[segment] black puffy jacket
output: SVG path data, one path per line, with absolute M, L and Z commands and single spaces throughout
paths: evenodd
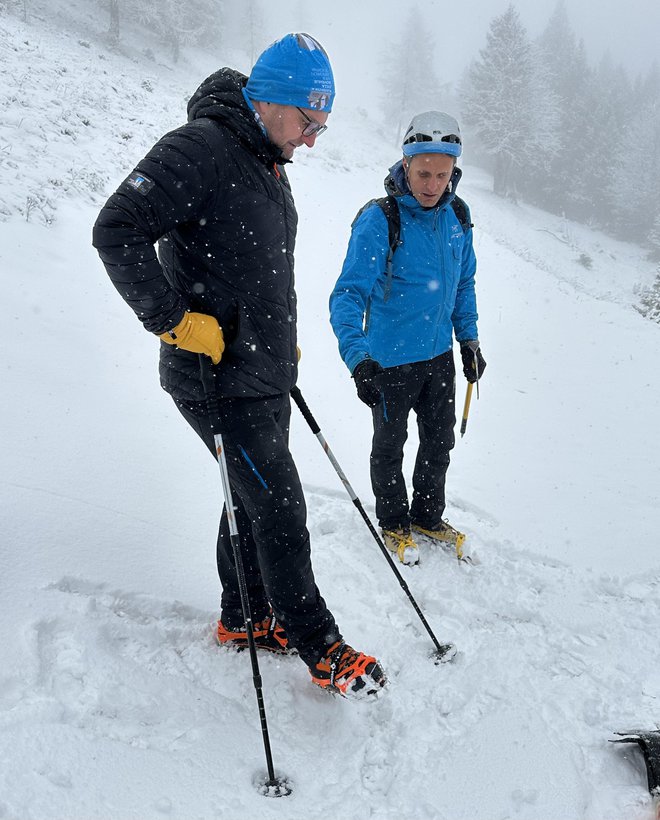
M 223 329 L 226 348 L 215 376 L 220 396 L 253 397 L 288 392 L 296 381 L 296 301 L 293 270 L 297 215 L 279 150 L 263 133 L 241 94 L 247 78 L 225 67 L 205 80 L 188 103 L 188 123 L 164 136 L 109 199 L 94 225 L 93 242 L 115 287 L 151 333 L 161 334 L 177 325 L 186 309 L 214 315 Z M 198 401 L 203 398 L 197 355 L 161 343 L 160 372 L 162 387 L 178 399 Z

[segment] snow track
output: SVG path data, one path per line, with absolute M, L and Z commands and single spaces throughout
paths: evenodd
M 640 761 L 621 764 L 623 752 L 606 744 L 612 730 L 655 724 L 658 677 L 653 650 L 660 640 L 657 593 L 660 576 L 617 580 L 542 560 L 521 549 L 491 542 L 487 522 L 465 512 L 465 529 L 482 556 L 480 567 L 463 566 L 444 553 L 427 548 L 419 567 L 400 569 L 438 638 L 455 640 L 461 652 L 453 664 L 433 665 L 430 640 L 366 528 L 346 501 L 317 490 L 308 492 L 317 573 L 349 641 L 380 656 L 391 679 L 388 691 L 374 704 L 351 704 L 313 688 L 299 659 L 259 655 L 276 768 L 289 777 L 296 788 L 287 806 L 287 818 L 307 817 L 322 780 L 326 809 L 336 816 L 394 818 L 412 798 L 418 818 L 552 817 L 560 805 L 563 818 L 620 818 L 603 795 L 603 781 L 613 779 L 618 795 L 639 795 Z M 246 793 L 245 768 L 259 777 L 263 756 L 248 654 L 218 648 L 211 629 L 216 613 L 74 576 L 65 576 L 32 593 L 33 605 L 44 614 L 25 628 L 23 670 L 2 678 L 0 723 L 12 753 L 3 775 L 7 817 L 61 817 L 67 805 L 77 817 L 92 805 L 84 771 L 71 764 L 70 749 L 87 749 L 104 771 L 105 790 L 95 786 L 95 817 L 132 816 L 118 778 L 131 777 L 117 759 L 161 772 L 141 805 L 142 817 L 181 812 L 182 779 L 209 766 L 214 753 L 221 782 L 208 781 L 197 804 L 210 807 L 231 782 L 243 805 L 275 818 L 275 809 Z M 22 799 L 16 785 L 31 779 L 41 782 L 36 809 Z M 340 560 L 343 543 L 355 544 L 350 575 Z M 530 771 L 544 771 L 544 778 L 530 781 Z M 342 815 L 349 798 L 355 814 Z M 514 804 L 516 815 L 504 814 Z

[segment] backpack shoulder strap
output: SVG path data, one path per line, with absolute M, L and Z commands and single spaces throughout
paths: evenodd
M 393 254 L 400 243 L 401 222 L 400 211 L 395 196 L 389 195 L 375 200 L 383 212 L 386 218 L 388 226 L 388 242 L 390 261 Z
M 396 196 L 389 195 L 384 197 L 371 199 L 360 208 L 353 221 L 351 227 L 353 227 L 360 216 L 364 211 L 373 205 L 380 207 L 387 221 L 388 229 L 388 250 L 385 270 L 386 282 L 384 292 L 384 301 L 388 300 L 390 294 L 392 282 L 392 260 L 395 250 L 400 245 L 401 222 L 399 207 L 396 201 Z
M 383 212 L 386 218 L 388 226 L 388 251 L 385 272 L 386 280 L 383 298 L 384 302 L 388 301 L 391 291 L 393 274 L 392 267 L 393 255 L 400 243 L 401 223 L 400 213 L 396 198 L 392 195 L 375 200 Z
M 371 199 L 360 208 L 351 225 L 352 229 L 362 213 L 373 205 L 378 205 L 381 209 L 387 221 L 388 227 L 388 244 L 391 252 L 393 253 L 399 243 L 400 229 L 401 224 L 400 219 L 400 213 L 395 198 L 392 194 L 384 197 Z
M 469 228 L 474 228 L 474 224 L 469 221 L 467 204 L 459 197 L 455 195 L 451 202 L 452 207 L 457 218 L 465 234 Z

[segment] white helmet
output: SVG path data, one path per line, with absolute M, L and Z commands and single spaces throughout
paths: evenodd
M 411 156 L 422 153 L 437 153 L 446 154 L 456 157 L 461 156 L 462 146 L 459 125 L 455 118 L 448 114 L 436 111 L 429 111 L 417 115 L 413 118 L 404 136 L 402 148 L 404 156 Z

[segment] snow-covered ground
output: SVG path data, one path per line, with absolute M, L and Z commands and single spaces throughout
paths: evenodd
M 0 818 L 11 820 L 190 818 L 308 818 L 315 815 L 380 820 L 641 820 L 653 814 L 638 750 L 609 744 L 613 731 L 656 727 L 660 718 L 660 563 L 657 557 L 660 388 L 654 374 L 660 328 L 634 311 L 639 292 L 655 275 L 640 249 L 491 194 L 487 176 L 467 164 L 460 193 L 471 203 L 479 265 L 480 338 L 489 365 L 449 471 L 449 514 L 481 561 L 472 568 L 429 550 L 418 567 L 400 569 L 438 638 L 455 641 L 461 652 L 453 664 L 433 666 L 428 636 L 305 422 L 294 410 L 292 444 L 306 486 L 317 581 L 349 641 L 380 656 L 392 682 L 376 703 L 352 705 L 313 688 L 299 659 L 260 658 L 275 767 L 295 788 L 285 800 L 265 800 L 251 785 L 266 769 L 248 656 L 218 650 L 210 632 L 219 605 L 213 546 L 221 499 L 217 467 L 157 385 L 157 347 L 112 288 L 90 243 L 91 227 L 103 200 L 157 138 L 185 118 L 185 100 L 212 65 L 148 66 L 102 51 L 96 44 L 0 17 L 0 277 L 3 309 L 0 612 Z M 351 220 L 362 202 L 380 193 L 385 170 L 398 157 L 360 111 L 342 110 L 340 98 L 328 131 L 290 170 L 301 219 L 296 266 L 300 301 L 301 389 L 336 456 L 372 517 L 368 469 L 370 421 L 338 356 L 327 318 L 327 298 L 341 266 Z

